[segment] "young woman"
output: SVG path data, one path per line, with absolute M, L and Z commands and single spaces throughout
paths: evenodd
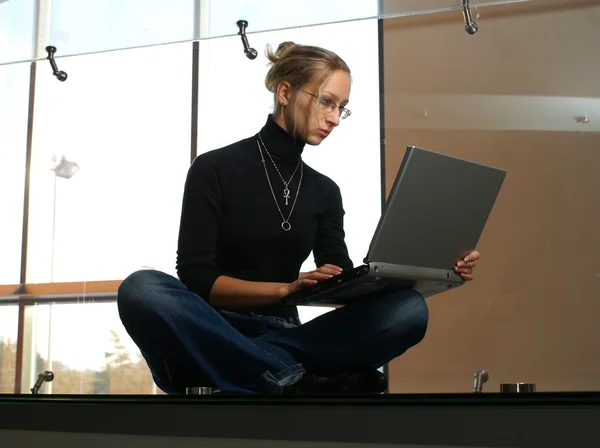
M 342 199 L 337 183 L 306 165 L 301 158 L 305 145 L 317 146 L 351 113 L 347 108 L 351 85 L 350 69 L 339 56 L 323 48 L 285 43 L 267 54 L 271 64 L 265 85 L 274 95 L 274 112 L 255 136 L 198 156 L 190 167 L 186 183 L 181 216 L 177 264 L 178 278 L 153 270 L 136 271 L 123 281 L 118 292 L 118 305 L 122 323 L 143 354 L 158 386 L 167 393 L 183 393 L 188 386 L 208 385 L 227 393 L 347 392 L 352 393 L 377 393 L 385 390 L 385 379 L 377 369 L 423 340 L 428 322 L 428 309 L 422 296 L 414 290 L 368 296 L 300 325 L 296 308 L 280 305 L 281 298 L 353 267 L 344 240 Z M 454 267 L 465 280 L 470 280 L 479 254 L 475 251 Z M 298 271 L 312 250 L 318 269 L 303 274 Z

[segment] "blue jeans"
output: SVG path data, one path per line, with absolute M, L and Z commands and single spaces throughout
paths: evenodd
M 400 355 L 423 339 L 428 324 L 428 309 L 422 295 L 408 288 L 392 294 L 375 294 L 362 298 L 301 325 L 297 317 L 283 318 L 216 309 L 196 294 L 190 291 L 175 277 L 155 270 L 142 270 L 133 273 L 123 281 L 118 291 L 118 307 L 121 320 L 147 362 L 157 386 L 167 393 L 185 393 L 185 387 L 208 385 L 225 392 L 252 394 L 280 394 L 285 386 L 295 383 L 307 372 L 364 367 L 380 367 Z

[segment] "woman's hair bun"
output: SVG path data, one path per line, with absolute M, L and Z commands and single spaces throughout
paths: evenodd
M 294 48 L 298 46 L 298 45 L 291 41 L 287 41 L 279 44 L 278 49 L 274 52 L 269 44 L 268 44 L 266 54 L 268 61 L 272 64 L 274 64 L 281 60 L 285 55 L 287 53 Z
M 276 51 L 276 56 L 280 57 L 288 50 L 298 45 L 291 41 L 288 41 L 280 43 Z
M 267 46 L 266 55 L 267 59 L 269 62 L 270 68 L 265 80 L 265 84 L 268 90 L 272 92 L 276 92 L 277 86 L 281 79 L 282 71 L 286 71 L 285 68 L 286 64 L 285 62 L 287 54 L 295 48 L 300 46 L 290 41 L 286 41 L 281 43 L 280 44 L 275 52 L 270 45 Z

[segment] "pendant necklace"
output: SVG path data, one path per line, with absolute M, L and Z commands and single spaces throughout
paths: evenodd
M 297 166 L 289 180 L 286 182 L 280 172 L 261 138 L 260 134 L 258 134 L 260 141 L 257 141 L 257 145 L 259 150 L 265 173 L 272 195 L 282 220 L 281 226 L 284 231 L 289 231 L 292 227 L 289 221 L 294 210 L 298 197 L 303 177 L 303 164 L 301 158 L 299 161 Z M 267 170 L 266 163 L 261 146 L 261 143 L 269 158 L 270 158 L 284 185 L 284 197 L 287 207 L 290 196 L 289 184 L 293 178 L 299 166 L 300 168 L 300 177 L 295 197 L 290 211 L 286 219 L 279 205 Z
M 284 193 L 285 205 L 287 206 L 289 205 L 288 200 L 289 202 L 290 194 L 289 185 L 294 177 L 301 163 L 300 159 L 290 179 L 286 182 L 269 152 L 266 147 L 259 132 L 258 135 L 261 143 L 279 175 L 284 186 Z

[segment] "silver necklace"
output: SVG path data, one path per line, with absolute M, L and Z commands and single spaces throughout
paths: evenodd
M 292 180 L 299 166 L 300 166 L 301 161 L 300 159 L 290 179 L 286 182 L 269 152 L 266 147 L 259 132 L 258 135 L 261 143 L 266 152 L 274 166 L 281 179 L 284 186 L 284 193 L 285 205 L 288 206 L 288 202 L 290 197 L 290 191 L 288 187 Z
M 286 220 L 283 214 L 276 198 L 268 173 L 264 156 L 259 141 L 257 141 L 257 145 L 260 153 L 267 180 L 274 200 L 282 220 L 281 228 L 285 231 L 289 231 L 292 227 L 289 220 L 293 212 L 298 198 L 299 192 L 303 177 L 303 163 L 299 162 L 300 168 L 300 177 L 298 186 L 297 191 L 289 214 Z M 269 154 L 267 150 L 265 145 L 265 151 Z

